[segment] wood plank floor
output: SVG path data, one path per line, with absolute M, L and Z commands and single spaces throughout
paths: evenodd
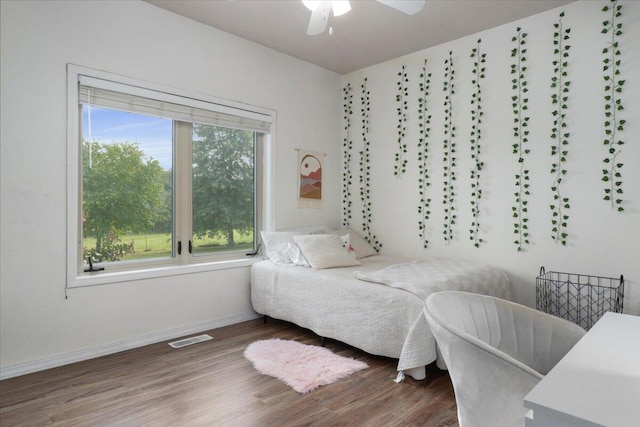
M 365 361 L 369 368 L 304 395 L 299 394 L 278 380 L 259 374 L 243 356 L 245 347 L 255 340 L 272 338 L 291 339 L 308 344 L 320 345 L 319 338 L 311 332 L 288 323 L 270 319 L 266 325 L 259 319 L 205 332 L 213 336 L 213 340 L 174 350 L 164 342 L 11 379 L 0 382 L 0 427 L 30 427 L 51 425 L 68 426 L 427 426 L 458 426 L 453 388 L 447 373 L 429 365 L 427 381 L 418 381 L 408 378 L 399 384 L 393 382 L 397 360 L 370 355 L 339 342 L 328 340 L 326 346 L 335 353 Z

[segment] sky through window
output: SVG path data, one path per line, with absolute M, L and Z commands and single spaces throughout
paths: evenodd
M 91 106 L 91 140 L 103 143 L 110 143 L 137 142 L 147 158 L 151 158 L 158 161 L 161 167 L 166 170 L 171 169 L 172 161 L 172 121 L 168 119 Z M 83 140 L 89 141 L 89 109 L 88 105 L 83 105 L 82 118 L 83 127 L 82 131 Z

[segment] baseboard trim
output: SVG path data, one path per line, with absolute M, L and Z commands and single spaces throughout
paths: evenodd
M 239 314 L 210 321 L 202 322 L 181 328 L 169 330 L 103 345 L 24 363 L 4 367 L 0 367 L 0 380 L 7 379 L 36 372 L 107 355 L 164 341 L 171 340 L 189 335 L 238 323 L 262 317 L 254 312 Z

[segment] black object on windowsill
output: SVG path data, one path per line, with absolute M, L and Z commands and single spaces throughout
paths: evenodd
M 259 243 L 255 251 L 247 253 L 246 252 L 246 256 L 256 256 L 258 254 L 261 244 L 262 243 Z
M 95 272 L 104 270 L 104 268 L 102 267 L 98 267 L 94 268 L 92 261 L 91 256 L 88 257 L 89 268 L 88 269 L 84 269 L 84 272 Z

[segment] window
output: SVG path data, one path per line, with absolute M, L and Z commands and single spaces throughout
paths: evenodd
M 246 264 L 250 254 L 256 253 L 260 229 L 267 216 L 265 198 L 270 178 L 268 163 L 275 114 L 270 111 L 164 88 L 131 79 L 69 65 L 69 180 L 68 286 L 81 286 L 219 268 Z

